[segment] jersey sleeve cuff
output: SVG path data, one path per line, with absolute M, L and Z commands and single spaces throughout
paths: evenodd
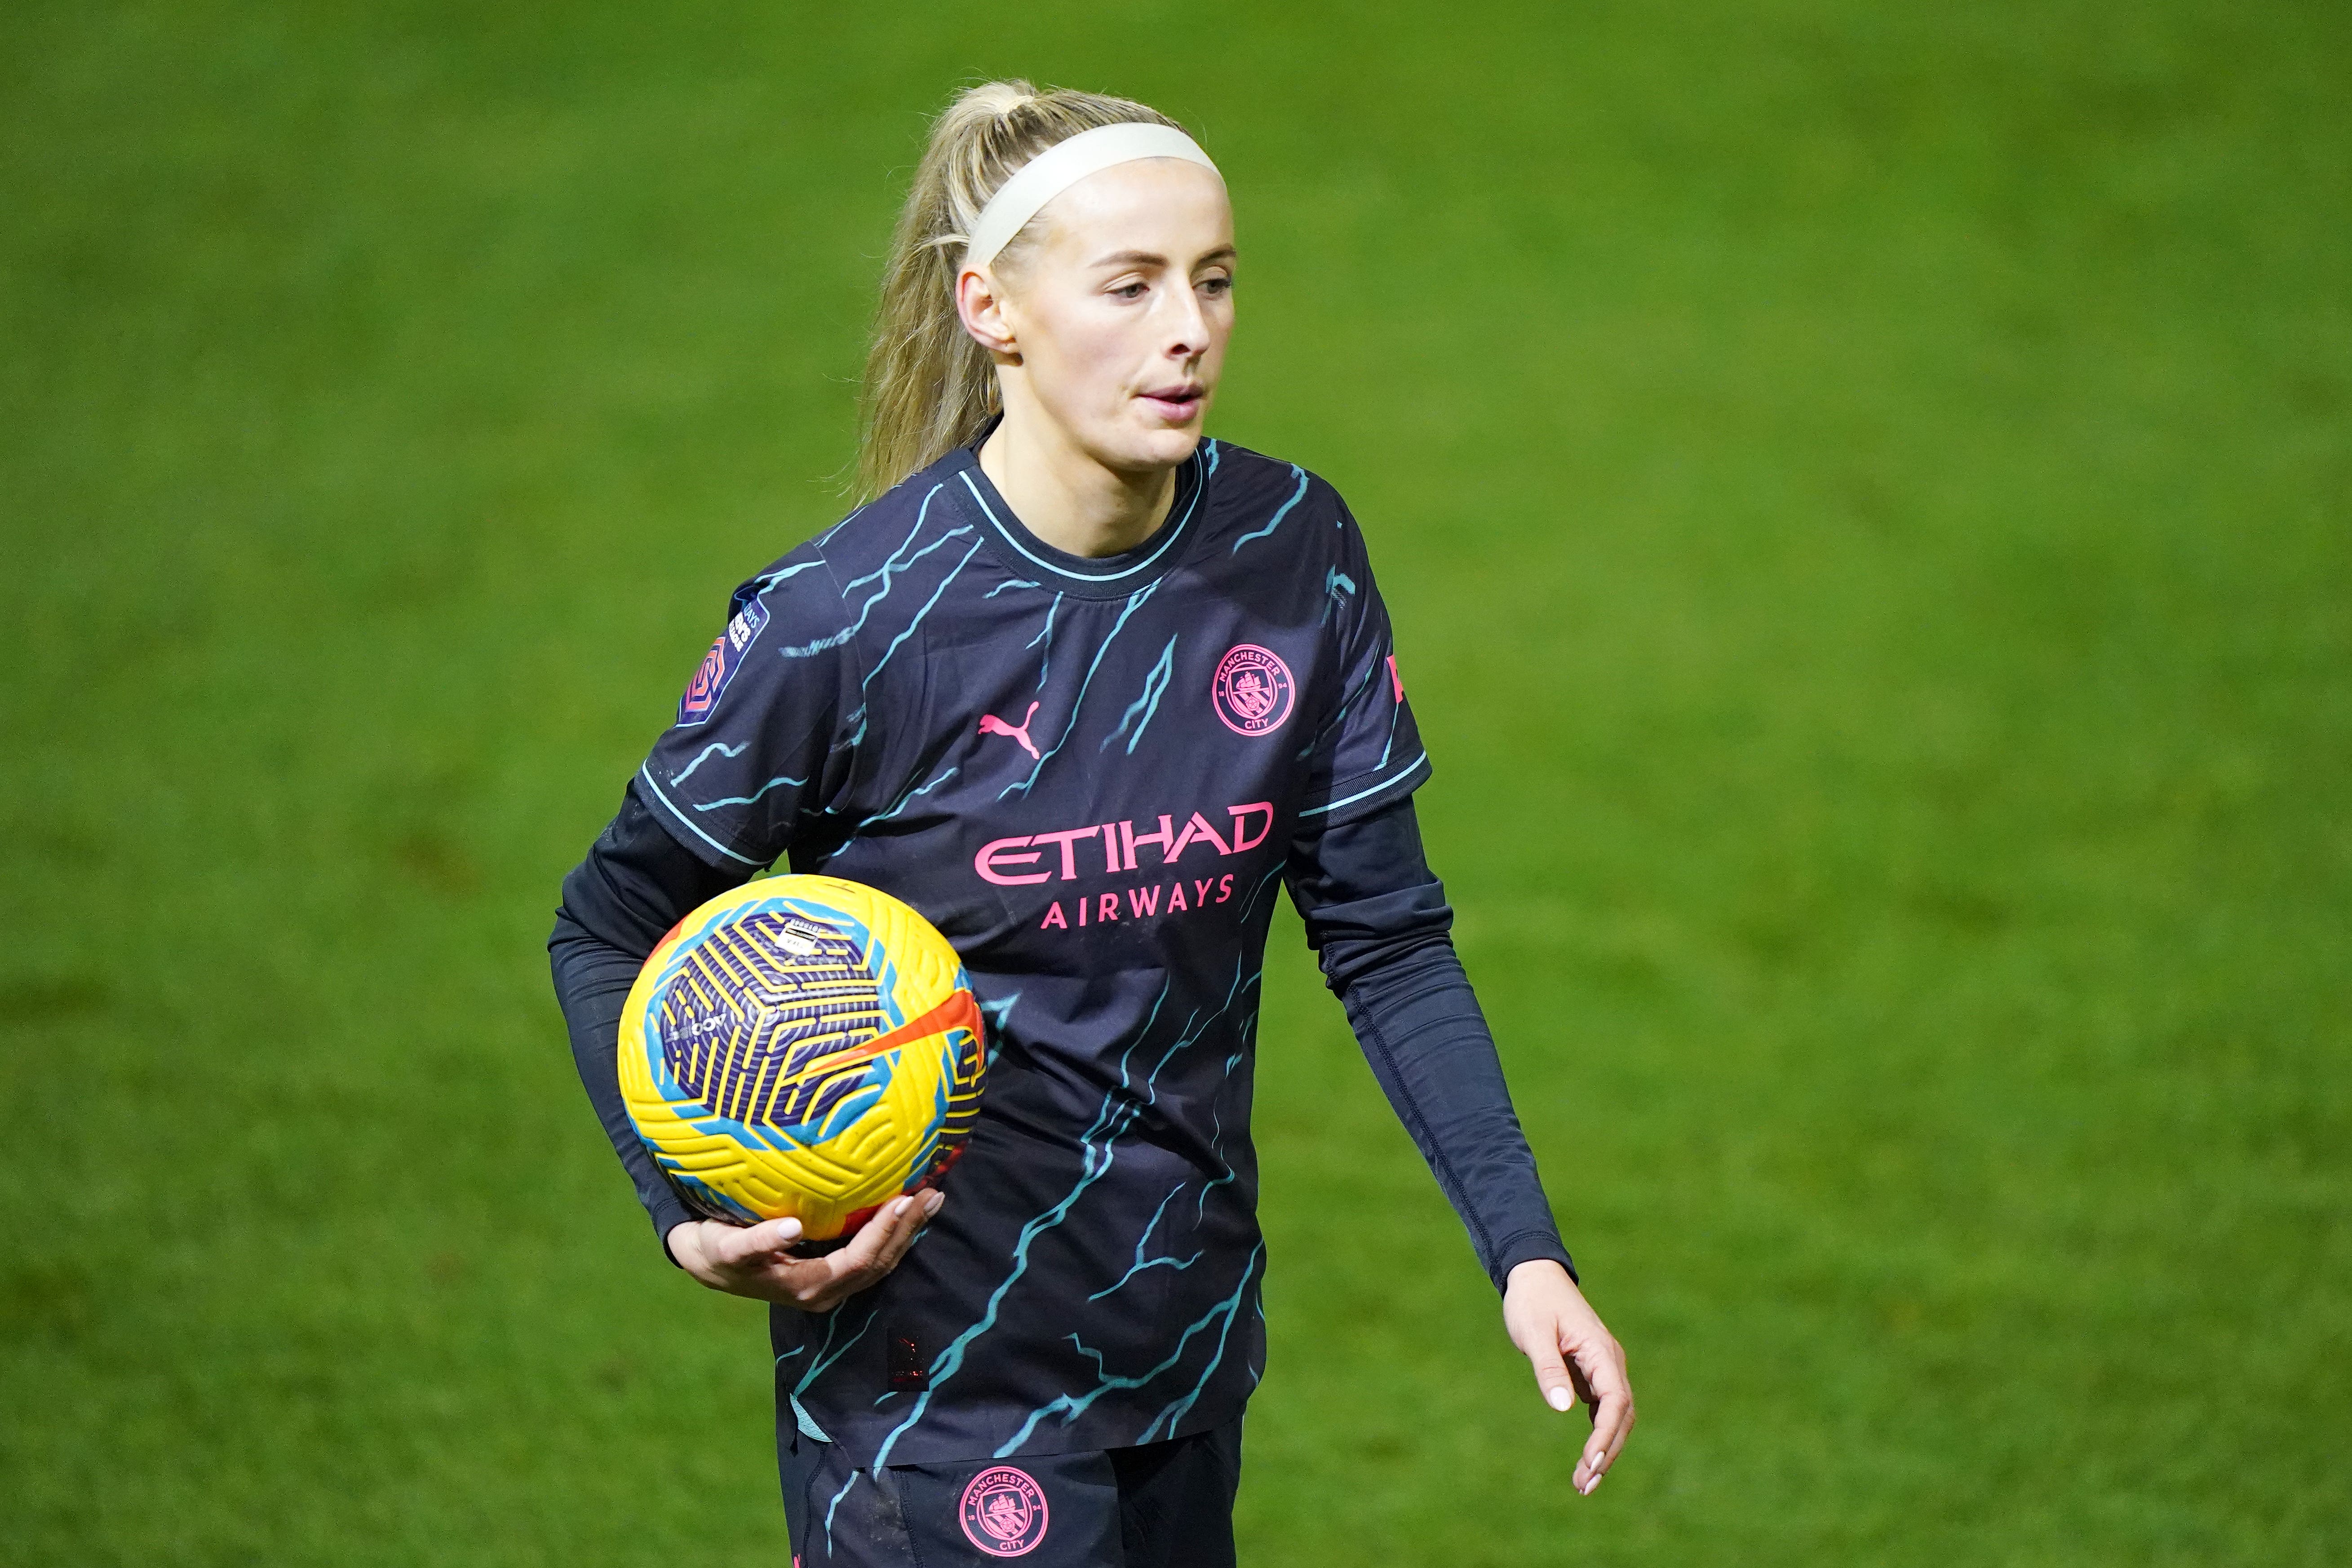
M 683 1268 L 669 1248 L 667 1238 L 671 1231 L 680 1225 L 696 1221 L 700 1217 L 667 1189 L 647 1205 L 655 1228 L 657 1241 L 665 1255 L 674 1266 Z
M 1510 1271 L 1521 1262 L 1548 1258 L 1559 1264 L 1580 1287 L 1580 1277 L 1570 1255 L 1559 1237 L 1552 1232 L 1530 1230 L 1509 1238 L 1496 1254 L 1491 1275 L 1498 1291 L 1506 1288 Z

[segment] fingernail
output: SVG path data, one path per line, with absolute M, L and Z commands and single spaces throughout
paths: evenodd
M 787 1218 L 782 1222 L 781 1228 L 787 1237 L 797 1237 L 802 1234 L 803 1226 L 796 1218 Z
M 934 1189 L 924 1199 L 924 1211 L 927 1215 L 937 1214 L 943 1202 L 943 1193 Z
M 1554 1387 L 1546 1391 L 1546 1400 L 1555 1411 L 1565 1413 L 1570 1409 L 1574 1402 L 1571 1391 L 1564 1387 Z
M 893 1217 L 902 1216 L 907 1211 L 913 1201 L 911 1197 L 902 1197 L 892 1204 L 890 1213 Z

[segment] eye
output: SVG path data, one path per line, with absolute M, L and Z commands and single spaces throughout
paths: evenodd
M 1126 300 L 1134 300 L 1139 298 L 1147 290 L 1147 285 L 1140 281 L 1133 281 L 1114 287 L 1111 291 L 1116 297 Z
M 1234 279 L 1228 276 L 1219 275 L 1203 279 L 1200 287 L 1213 296 L 1221 296 L 1230 292 L 1234 286 Z

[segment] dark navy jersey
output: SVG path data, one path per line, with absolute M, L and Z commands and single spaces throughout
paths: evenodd
M 865 1463 L 934 1461 L 1116 1447 L 1210 1429 L 1237 1415 L 1264 1364 L 1255 1162 L 1248 1133 L 1263 943 L 1294 835 L 1392 805 L 1429 774 L 1360 531 L 1336 491 L 1299 467 L 1212 440 L 1181 467 L 1170 517 L 1141 546 L 1114 558 L 1078 558 L 1046 544 L 1022 526 L 965 448 L 955 451 L 750 580 L 635 786 L 677 840 L 711 866 L 821 871 L 882 888 L 926 914 L 961 952 L 989 1023 L 991 1066 L 978 1121 L 939 1216 L 890 1277 L 827 1315 L 772 1314 L 780 1381 L 803 1426 Z

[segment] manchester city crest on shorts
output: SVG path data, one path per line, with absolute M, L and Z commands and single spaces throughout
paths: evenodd
M 1001 1466 L 982 1470 L 969 1484 L 961 1498 L 960 1513 L 963 1531 L 973 1545 L 989 1557 L 1006 1558 L 1025 1554 L 1043 1542 L 1048 1526 L 1048 1511 L 1043 1489 L 1027 1472 L 1015 1467 Z
M 677 723 L 681 726 L 698 725 L 708 720 L 747 652 L 769 621 L 769 612 L 756 597 L 741 596 L 724 631 L 714 641 L 680 701 Z

